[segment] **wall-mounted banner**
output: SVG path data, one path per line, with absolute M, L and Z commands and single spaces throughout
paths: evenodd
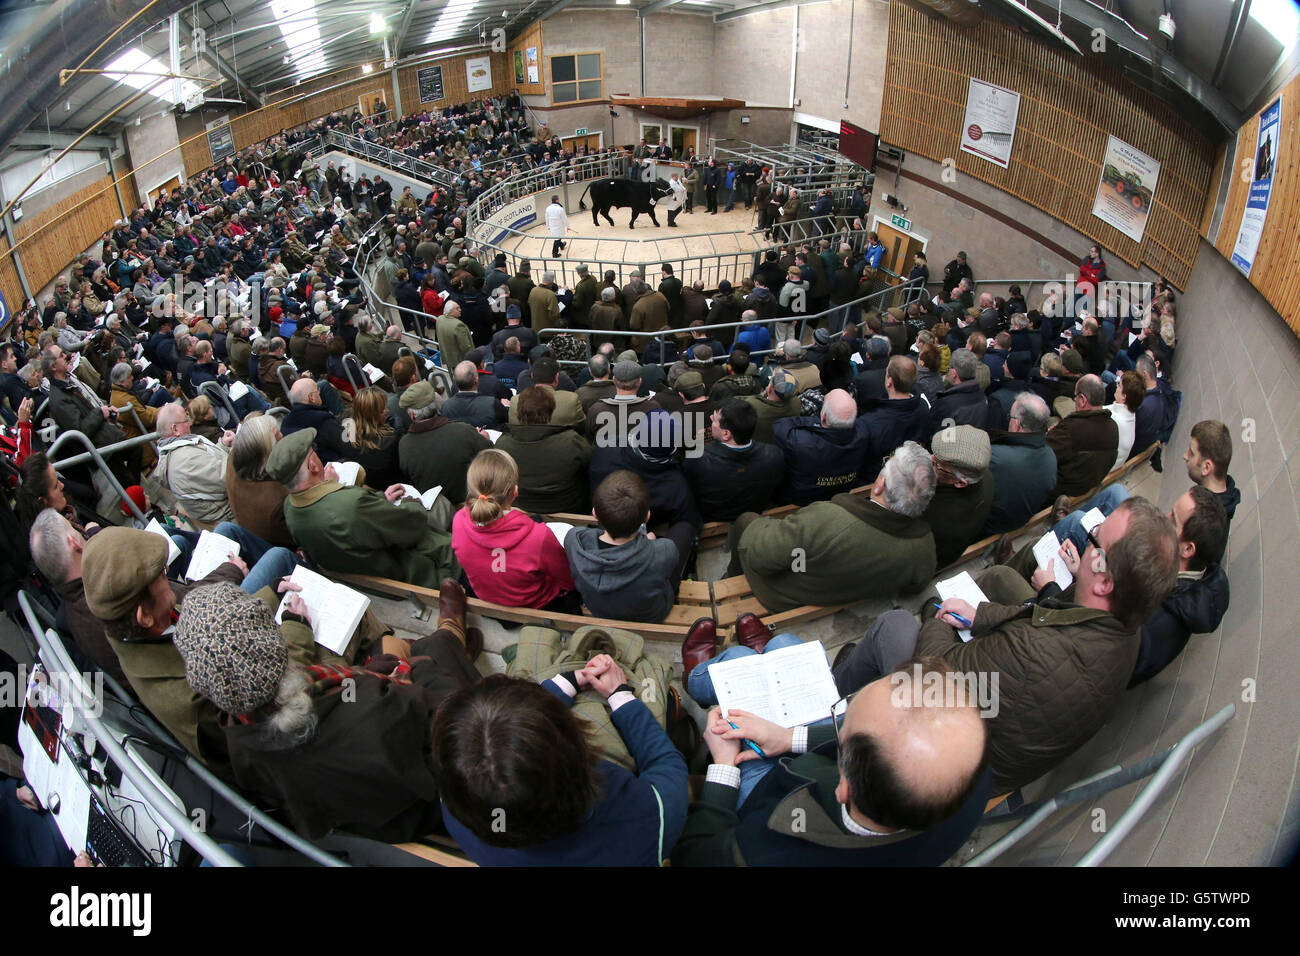
M 235 152 L 233 134 L 228 114 L 217 119 L 206 123 L 205 126 L 212 164 L 217 164 L 227 157 Z
M 1253 177 L 1231 260 L 1240 271 L 1249 277 L 1258 248 L 1268 210 L 1273 174 L 1276 164 L 1279 139 L 1281 102 L 1280 98 L 1261 113 L 1257 147 L 1253 169 Z
M 539 55 L 538 46 L 526 47 L 527 79 L 527 83 L 536 85 L 540 83 L 539 70 Z
M 491 64 L 491 57 L 468 58 L 466 62 L 467 80 L 467 88 L 470 93 L 492 89 Z
M 522 50 L 514 50 L 513 56 L 515 79 L 515 84 L 521 84 L 525 83 L 524 54 Z
M 1141 241 L 1149 215 L 1160 172 L 1160 163 L 1148 155 L 1111 135 L 1109 139 L 1092 212 L 1095 216 L 1112 225 L 1134 241 Z
M 1017 92 L 972 78 L 969 82 L 968 97 L 960 145 L 962 151 L 969 152 L 1004 168 L 1008 167 L 1014 139 L 1020 97 Z

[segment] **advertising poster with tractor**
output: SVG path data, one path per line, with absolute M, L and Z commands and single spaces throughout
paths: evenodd
M 1110 135 L 1093 209 L 1093 215 L 1112 225 L 1134 241 L 1140 241 L 1144 233 L 1160 171 L 1160 163 L 1134 147 Z

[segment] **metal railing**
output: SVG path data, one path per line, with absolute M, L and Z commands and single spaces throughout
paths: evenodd
M 1025 817 L 1025 821 L 964 864 L 970 867 L 981 867 L 991 863 L 1027 836 L 1058 810 L 1064 807 L 1091 801 L 1154 773 L 1153 778 L 1119 819 L 1076 864 L 1081 867 L 1096 866 L 1105 860 L 1142 818 L 1174 776 L 1190 758 L 1195 747 L 1228 722 L 1235 714 L 1235 705 L 1230 703 L 1171 746 L 1127 768 L 1113 766 L 1080 781 L 1048 799 L 1022 806 L 1011 812 L 1001 812 L 1001 805 L 985 816 L 983 823 L 995 823 Z
M 138 520 L 144 521 L 145 517 L 105 461 L 105 457 L 120 451 L 128 450 L 153 441 L 158 437 L 158 432 L 153 432 L 98 448 L 91 441 L 84 433 L 78 430 L 62 432 L 47 449 L 46 454 L 57 471 L 93 462 L 124 504 Z M 68 444 L 79 444 L 87 450 L 83 453 L 59 460 L 55 458 L 56 452 Z
M 412 176 L 416 178 L 447 189 L 454 189 L 460 177 L 448 169 L 411 156 L 401 151 L 336 130 L 330 130 L 320 135 L 324 149 L 332 148 Z

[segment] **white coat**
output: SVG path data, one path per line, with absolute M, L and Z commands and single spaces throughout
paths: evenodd
M 569 222 L 564 208 L 559 203 L 552 203 L 546 207 L 544 214 L 549 233 L 552 238 L 563 238 L 569 228 Z

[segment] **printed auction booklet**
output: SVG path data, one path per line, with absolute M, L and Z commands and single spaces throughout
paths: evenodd
M 724 716 L 732 710 L 743 710 L 788 728 L 806 724 L 830 717 L 832 708 L 839 698 L 824 647 L 819 640 L 771 652 L 713 664 L 708 670 Z

